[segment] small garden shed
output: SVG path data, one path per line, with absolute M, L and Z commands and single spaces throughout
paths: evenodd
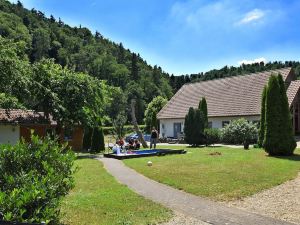
M 56 121 L 54 121 L 52 117 L 46 118 L 43 112 L 38 112 L 30 110 L 12 109 L 0 109 L 0 144 L 16 144 L 22 137 L 25 141 L 30 142 L 30 136 L 32 131 L 37 135 L 41 137 L 45 137 L 47 135 L 58 135 L 61 142 L 67 142 L 70 147 L 75 150 L 82 150 L 83 134 L 83 128 L 80 126 L 76 126 L 64 127 L 58 126 Z

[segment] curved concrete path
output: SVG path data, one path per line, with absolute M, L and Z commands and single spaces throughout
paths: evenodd
M 102 161 L 107 171 L 113 175 L 120 183 L 124 184 L 137 193 L 145 197 L 161 204 L 169 208 L 182 213 L 185 215 L 193 217 L 210 224 L 223 225 L 290 225 L 293 224 L 256 214 L 244 211 L 240 209 L 228 207 L 223 204 L 211 201 L 205 198 L 203 198 L 190 194 L 152 180 L 138 173 L 132 169 L 125 166 L 122 161 L 108 158 L 98 158 L 98 160 Z

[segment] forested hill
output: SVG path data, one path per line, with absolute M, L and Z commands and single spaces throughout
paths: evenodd
M 37 62 L 43 58 L 54 58 L 55 62 L 78 72 L 83 72 L 88 74 L 101 80 L 106 80 L 109 85 L 119 87 L 124 91 L 125 99 L 121 104 L 127 105 L 128 96 L 135 96 L 138 100 L 137 109 L 139 122 L 142 122 L 143 115 L 146 104 L 150 102 L 154 97 L 160 95 L 166 98 L 170 98 L 173 94 L 172 90 L 169 84 L 169 75 L 157 66 L 152 67 L 138 54 L 134 53 L 127 49 L 120 43 L 115 43 L 105 38 L 98 31 L 93 34 L 89 29 L 82 27 L 70 27 L 58 18 L 51 15 L 48 19 L 44 13 L 34 9 L 29 10 L 24 8 L 20 1 L 16 4 L 12 4 L 4 0 L 0 0 L 0 36 L 18 41 L 25 41 L 27 46 L 26 52 L 31 63 Z
M 136 115 L 139 123 L 143 123 L 144 113 L 148 103 L 156 96 L 161 96 L 168 99 L 185 83 L 216 79 L 255 72 L 292 66 L 299 78 L 300 72 L 300 62 L 284 62 L 260 63 L 249 65 L 243 65 L 239 67 L 230 67 L 226 66 L 218 70 L 212 70 L 205 73 L 178 76 L 170 75 L 157 66 L 152 67 L 137 53 L 132 52 L 120 43 L 115 43 L 106 38 L 99 32 L 92 33 L 89 29 L 82 27 L 71 27 L 55 16 L 46 17 L 44 13 L 35 9 L 25 9 L 21 3 L 13 4 L 5 0 L 0 0 L 0 41 L 2 45 L 0 49 L 0 61 L 2 68 L 0 66 L 0 84 L 0 105 L 11 105 L 33 109 L 45 111 L 52 109 L 52 113 L 59 112 L 57 117 L 70 118 L 70 112 L 74 114 L 74 121 L 96 113 L 98 104 L 102 106 L 97 113 L 101 112 L 102 121 L 107 125 L 112 125 L 112 121 L 120 114 L 131 117 L 128 108 L 131 98 L 137 99 Z M 73 88 L 77 94 L 77 101 L 82 100 L 82 105 L 78 104 L 78 113 L 73 113 L 72 109 L 74 100 L 65 98 L 62 92 L 58 92 L 57 87 L 51 85 L 56 83 L 58 78 L 54 73 L 60 73 L 59 79 L 64 79 L 65 72 L 62 68 L 67 69 L 72 79 L 66 80 L 64 84 L 67 88 L 69 83 L 76 84 Z M 90 97 L 94 96 L 92 82 L 96 83 L 102 88 L 107 84 L 109 91 L 99 90 L 103 96 L 109 99 L 109 103 L 105 102 L 100 104 L 97 97 L 87 106 L 87 99 L 80 98 L 81 93 L 77 89 L 83 83 L 91 85 Z M 38 80 L 43 90 L 33 90 L 31 86 Z M 27 78 L 27 82 L 17 82 L 22 76 Z M 6 60 L 11 60 L 14 64 L 23 66 L 7 65 Z M 55 62 L 45 60 L 51 57 Z M 53 79 L 53 84 L 46 79 Z M 102 79 L 106 84 L 99 84 Z M 11 102 L 7 101 L 8 97 L 11 97 Z M 16 91 L 16 84 L 20 90 Z M 16 45 L 10 43 L 11 39 Z M 109 87 L 116 87 L 119 89 L 113 89 Z M 56 65 L 61 64 L 61 68 Z M 15 46 L 24 46 L 19 48 Z M 36 94 L 41 91 L 40 95 Z
M 279 61 L 264 63 L 263 62 L 259 63 L 243 65 L 236 67 L 231 66 L 231 67 L 226 66 L 218 70 L 216 69 L 208 71 L 209 72 L 187 75 L 176 76 L 170 75 L 170 83 L 174 91 L 178 90 L 181 86 L 187 83 L 194 82 L 217 79 L 233 76 L 242 75 L 269 70 L 278 69 L 286 67 L 292 67 L 294 70 L 298 78 L 300 77 L 300 61 L 287 61 L 283 62 Z

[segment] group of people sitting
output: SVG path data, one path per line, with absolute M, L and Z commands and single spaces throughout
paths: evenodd
M 130 139 L 127 144 L 123 139 L 119 139 L 121 140 L 117 140 L 115 145 L 112 148 L 113 153 L 118 154 L 122 153 L 120 152 L 124 152 L 128 153 L 128 151 L 137 150 L 139 150 L 141 145 L 138 139 Z

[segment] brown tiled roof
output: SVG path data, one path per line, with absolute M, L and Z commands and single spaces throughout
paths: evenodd
M 177 118 L 184 118 L 188 111 L 189 107 L 198 107 L 199 102 L 202 97 L 206 98 L 208 109 L 208 117 L 235 116 L 260 115 L 260 109 L 261 95 L 264 85 L 267 84 L 269 78 L 272 73 L 281 74 L 285 81 L 291 71 L 290 67 L 281 69 L 256 73 L 231 77 L 220 79 L 188 84 L 184 85 L 171 99 L 166 105 L 158 114 L 158 119 Z
M 0 123 L 17 124 L 47 124 L 56 125 L 56 123 L 51 117 L 47 120 L 45 117 L 43 112 L 36 112 L 31 110 L 11 109 L 0 109 Z
M 297 81 L 292 81 L 290 85 L 287 90 L 287 94 L 289 105 L 291 106 L 292 103 L 298 92 L 300 88 L 300 80 L 295 80 Z

